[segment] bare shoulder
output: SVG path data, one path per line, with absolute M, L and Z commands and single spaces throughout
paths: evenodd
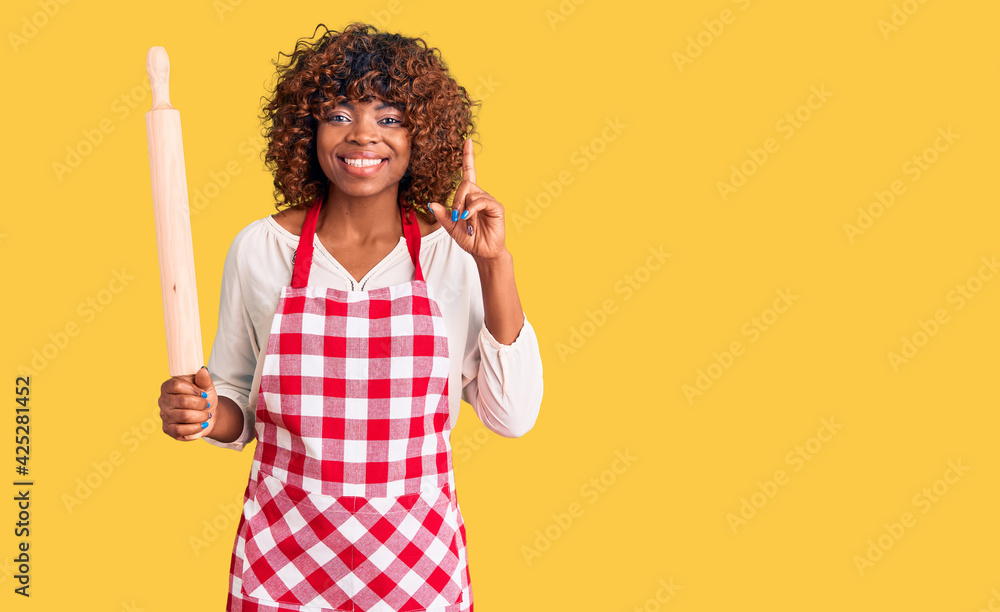
M 301 229 L 303 225 L 306 214 L 306 210 L 285 209 L 275 214 L 271 215 L 279 225 L 291 233 L 297 236 L 301 234 Z

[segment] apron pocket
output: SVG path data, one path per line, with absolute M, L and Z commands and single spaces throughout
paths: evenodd
M 355 553 L 353 566 L 360 590 L 354 598 L 359 610 L 377 612 L 387 611 L 411 612 L 458 603 L 462 600 L 462 573 L 459 562 L 458 519 L 457 507 L 447 486 L 398 497 L 369 498 L 353 515 L 362 524 L 362 534 L 354 541 Z
M 348 530 L 354 523 L 351 512 L 332 497 L 312 494 L 283 482 L 272 476 L 264 475 L 247 507 L 247 530 L 242 578 L 243 591 L 249 596 L 278 603 L 324 607 L 339 610 L 354 610 L 349 597 L 358 587 L 350 569 L 354 554 Z

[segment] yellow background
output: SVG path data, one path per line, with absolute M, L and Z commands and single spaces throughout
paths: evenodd
M 1000 255 L 997 233 L 998 51 L 996 2 L 728 0 L 654 3 L 555 0 L 507 5 L 423 0 L 270 3 L 259 0 L 148 3 L 16 0 L 3 3 L 5 214 L 0 218 L 4 327 L 1 371 L 6 379 L 0 516 L 0 608 L 22 610 L 222 610 L 235 525 L 226 508 L 239 504 L 252 455 L 169 439 L 159 431 L 157 397 L 167 369 L 144 123 L 146 49 L 161 44 L 171 54 L 171 102 L 181 110 L 189 191 L 214 194 L 192 220 L 205 355 L 214 339 L 223 257 L 237 230 L 272 211 L 271 178 L 248 147 L 259 147 L 257 111 L 276 58 L 322 21 L 335 29 L 361 19 L 439 46 L 457 79 L 483 99 L 477 160 L 480 185 L 505 204 L 521 302 L 538 335 L 545 369 L 545 397 L 536 427 L 520 440 L 489 435 L 466 404 L 453 438 L 477 610 L 976 610 L 1000 603 L 996 317 L 1000 280 L 981 261 Z M 14 596 L 14 377 L 47 347 L 51 356 L 32 378 L 31 598 Z M 852 241 L 844 228 L 898 179 L 906 189 Z M 730 364 L 692 402 L 684 392 L 716 358 Z M 744 162 L 753 174 L 724 200 L 717 186 Z M 924 344 L 907 364 L 892 366 L 906 336 Z M 730 525 L 746 498 L 760 505 L 745 524 Z M 779 315 L 768 311 L 781 290 L 799 296 Z M 887 551 L 859 571 L 859 559 L 880 539 Z M 87 478 L 100 483 L 77 505 L 65 505 Z M 927 339 L 921 331 L 940 309 L 947 320 Z M 53 167 L 71 157 L 66 147 L 83 154 L 70 173 Z M 771 138 L 771 154 L 755 169 L 751 156 Z M 88 151 L 85 134 L 104 125 L 109 131 Z M 912 156 L 934 158 L 914 181 Z M 897 540 L 889 533 L 908 511 L 913 518 Z M 843 427 L 814 440 L 825 418 Z M 771 321 L 753 342 L 754 317 Z M 671 254 L 664 264 L 649 258 L 651 247 Z M 790 135 L 785 115 L 806 117 Z M 736 341 L 743 350 L 729 362 L 724 354 Z M 122 270 L 132 278 L 124 287 L 111 281 Z M 55 345 L 69 323 L 79 332 Z M 87 300 L 109 302 L 90 314 Z M 959 478 L 949 461 L 969 467 Z M 934 140 L 950 127 L 954 141 Z M 794 461 L 799 445 L 811 459 Z

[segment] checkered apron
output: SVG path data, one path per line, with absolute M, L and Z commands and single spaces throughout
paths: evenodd
M 416 270 L 415 281 L 365 292 L 308 286 L 316 223 L 322 202 L 317 200 L 307 213 L 299 241 L 291 286 L 282 288 L 267 346 L 256 410 L 256 448 L 231 561 L 228 611 L 472 611 L 472 598 L 466 552 L 465 530 L 455 491 L 451 456 L 448 393 L 448 340 L 441 310 L 424 279 L 419 262 L 420 232 L 411 207 L 401 209 L 407 247 Z

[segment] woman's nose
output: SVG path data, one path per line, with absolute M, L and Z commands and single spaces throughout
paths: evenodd
M 349 140 L 361 145 L 378 142 L 380 140 L 380 136 L 376 127 L 372 121 L 365 119 L 359 119 L 351 123 L 351 128 L 347 136 Z

